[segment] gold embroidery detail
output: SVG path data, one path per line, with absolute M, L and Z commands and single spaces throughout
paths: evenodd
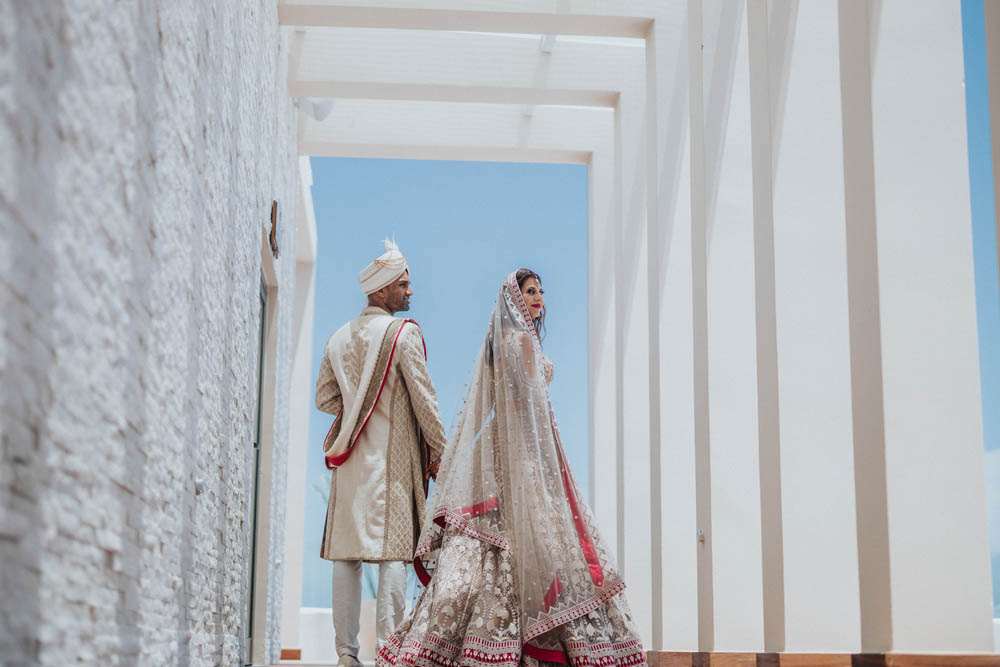
M 434 576 L 411 612 L 376 657 L 376 667 L 394 667 L 402 663 L 425 667 L 454 663 L 479 667 L 514 667 L 521 660 L 524 665 L 539 664 L 521 653 L 523 619 L 519 618 L 513 572 L 513 554 L 463 534 L 446 531 Z M 624 595 L 618 594 L 589 612 L 530 640 L 534 646 L 568 653 L 571 664 L 598 664 L 613 667 L 639 667 L 647 662 Z
M 417 440 L 411 405 L 405 388 L 397 377 L 392 392 L 392 400 L 390 406 L 390 425 L 385 478 L 385 512 L 383 542 L 383 558 L 411 561 L 414 553 L 418 527 L 413 521 L 413 450 Z
M 319 376 L 317 381 L 315 399 L 317 409 L 330 414 L 338 414 L 342 408 L 343 402 L 340 388 L 328 357 L 324 354 L 320 367 Z
M 363 328 L 359 327 L 352 335 L 345 349 L 342 359 L 344 372 L 351 386 L 360 390 L 361 375 L 368 349 L 368 342 L 362 334 Z

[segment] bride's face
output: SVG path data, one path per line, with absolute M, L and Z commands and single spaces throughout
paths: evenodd
M 544 307 L 544 292 L 538 280 L 533 277 L 529 277 L 524 283 L 521 288 L 521 292 L 531 315 L 532 319 L 537 319 L 541 314 Z

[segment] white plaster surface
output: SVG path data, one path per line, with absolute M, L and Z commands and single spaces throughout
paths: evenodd
M 880 290 L 893 636 L 893 651 L 991 650 L 991 610 L 984 463 L 970 212 L 960 5 L 885 0 L 879 15 L 873 77 L 873 123 Z
M 287 55 L 274 2 L 170 2 L 4 3 L 0 9 L 0 252 L 2 435 L 0 474 L 0 655 L 4 664 L 240 665 L 245 656 L 243 615 L 248 577 L 248 474 L 255 419 L 261 228 L 275 198 L 286 214 L 279 236 L 277 319 L 277 384 L 272 456 L 274 480 L 270 541 L 266 655 L 257 660 L 277 659 L 281 588 L 280 576 L 294 274 L 296 186 L 294 116 L 284 80 Z
M 709 171 L 708 232 L 708 329 L 712 494 L 712 520 L 715 615 L 715 650 L 726 651 L 752 650 L 763 644 L 760 501 L 758 456 L 753 218 L 753 200 L 751 170 L 748 43 L 745 11 L 721 0 L 705 4 L 706 53 L 711 53 L 712 68 L 705 71 L 709 103 L 706 109 L 706 133 L 709 155 L 719 156 Z
M 846 250 L 838 33 L 829 27 L 837 22 L 836 3 L 799 3 L 789 50 L 788 73 L 783 119 L 777 127 L 774 202 L 776 284 L 785 584 L 786 650 L 807 652 L 816 647 L 847 652 L 860 651 L 860 627 L 857 548 L 855 517 L 847 299 Z

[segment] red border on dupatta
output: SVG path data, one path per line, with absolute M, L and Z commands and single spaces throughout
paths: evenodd
M 407 323 L 413 323 L 420 330 L 419 324 L 415 320 L 407 318 L 403 320 L 403 324 L 399 329 L 394 339 L 387 364 L 374 402 L 357 433 L 353 439 L 348 449 L 342 454 L 332 457 L 326 457 L 326 468 L 333 469 L 343 464 L 349 457 L 353 450 L 354 446 L 364 430 L 373 413 L 378 403 L 385 385 L 391 367 L 398 341 Z M 425 360 L 426 358 L 426 345 L 421 332 L 421 336 L 424 350 Z M 332 432 L 333 426 L 330 427 Z
M 585 523 L 577 500 L 562 446 L 560 437 L 553 418 L 553 430 L 556 437 L 559 456 L 559 461 L 565 489 L 572 514 L 579 541 L 594 584 L 599 587 L 603 585 L 605 577 L 593 540 Z
M 593 581 L 596 586 L 602 586 L 604 581 L 604 573 L 591 536 L 581 514 L 578 501 L 573 490 L 573 485 L 569 475 L 568 466 L 553 412 L 550 403 L 549 410 L 558 450 L 561 474 L 581 548 L 584 554 Z M 517 286 L 516 273 L 508 275 L 507 286 L 518 309 L 525 319 L 525 323 L 540 343 L 540 339 L 531 319 L 530 314 L 523 296 Z M 558 589 L 559 584 L 556 580 L 552 585 Z
M 496 496 L 492 496 L 479 503 L 470 506 L 466 506 L 461 509 L 461 514 L 467 518 L 474 518 L 490 511 L 497 510 L 499 506 L 498 503 L 498 499 Z

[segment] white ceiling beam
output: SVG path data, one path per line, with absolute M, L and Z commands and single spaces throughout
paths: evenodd
M 300 154 L 316 157 L 338 157 L 439 160 L 504 162 L 587 164 L 591 162 L 592 151 L 581 150 L 516 148 L 495 146 L 455 146 L 396 144 L 365 144 L 313 141 L 300 145 Z
M 602 136 L 609 127 L 613 127 L 614 110 L 603 108 L 539 106 L 534 117 L 525 119 L 516 105 L 484 104 L 459 104 L 439 102 L 355 99 L 338 99 L 338 103 L 329 117 L 323 123 L 305 115 L 302 139 L 302 145 L 317 141 L 340 143 L 461 146 L 466 145 L 483 145 L 516 148 L 594 150 L 589 144 L 569 143 L 568 137 Z
M 381 100 L 418 100 L 442 102 L 549 105 L 603 107 L 615 107 L 620 93 L 610 90 L 577 90 L 516 87 L 447 85 L 337 81 L 289 81 L 289 94 L 296 98 L 374 99 Z
M 540 53 L 537 36 L 380 30 L 356 30 L 344 28 L 314 28 L 307 31 L 297 76 L 289 76 L 292 81 L 341 81 L 436 84 L 455 86 L 487 86 L 598 90 L 624 90 L 627 82 L 634 78 L 637 84 L 644 84 L 645 49 L 643 40 L 625 40 L 610 44 L 593 42 L 571 37 L 561 38 L 552 54 Z
M 493 11 L 475 11 L 452 9 L 434 9 L 285 3 L 278 6 L 280 24 L 303 27 L 338 27 L 507 33 L 552 34 L 645 38 L 652 23 L 652 18 L 625 16 Z

